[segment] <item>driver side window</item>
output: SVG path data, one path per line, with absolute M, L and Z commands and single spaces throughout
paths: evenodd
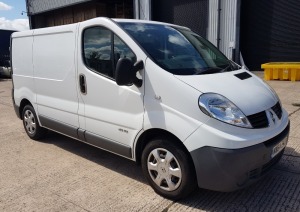
M 85 30 L 83 34 L 83 57 L 85 65 L 90 69 L 95 72 L 105 76 L 112 79 L 115 79 L 115 71 L 117 62 L 121 58 L 129 58 L 134 64 L 136 61 L 136 57 L 132 50 L 116 35 L 111 31 L 106 28 L 102 27 L 93 27 Z

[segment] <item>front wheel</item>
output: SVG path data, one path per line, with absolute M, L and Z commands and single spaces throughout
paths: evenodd
M 30 105 L 26 105 L 23 110 L 22 116 L 24 128 L 27 134 L 30 138 L 34 140 L 38 140 L 44 137 L 47 132 L 47 130 L 39 125 L 37 117 L 35 112 L 32 106 Z
M 142 166 L 143 172 L 152 188 L 160 195 L 169 199 L 176 200 L 183 198 L 187 196 L 197 187 L 196 183 L 196 179 L 193 166 L 190 160 L 188 155 L 180 146 L 175 144 L 172 140 L 164 139 L 158 139 L 150 142 L 146 145 L 142 154 Z

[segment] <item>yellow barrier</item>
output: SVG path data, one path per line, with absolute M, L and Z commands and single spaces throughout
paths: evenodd
M 279 80 L 289 80 L 293 81 L 300 80 L 300 62 L 271 62 L 273 63 L 269 63 L 263 64 L 262 63 L 261 68 L 264 69 L 264 79 L 266 80 L 270 80 L 274 79 Z

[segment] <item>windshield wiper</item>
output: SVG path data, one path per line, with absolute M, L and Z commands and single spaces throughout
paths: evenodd
M 221 72 L 227 72 L 229 67 L 230 69 L 231 67 L 231 71 L 233 71 L 233 69 L 230 63 L 229 65 L 225 67 L 225 68 L 220 71 Z

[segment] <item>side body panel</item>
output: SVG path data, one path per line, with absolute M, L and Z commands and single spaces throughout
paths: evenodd
M 179 80 L 172 74 L 164 70 L 157 65 L 150 59 L 148 58 L 146 62 L 145 87 L 145 98 L 144 102 L 145 106 L 144 125 L 144 130 L 155 128 L 163 129 L 173 134 L 182 141 L 183 141 L 190 135 L 200 126 L 210 118 L 200 111 L 198 104 L 198 99 L 200 95 L 200 92 L 187 85 Z
M 32 53 L 33 41 L 33 36 L 32 38 L 33 31 L 28 31 L 26 32 L 20 32 L 12 34 L 12 56 L 11 60 L 13 69 L 13 73 L 14 93 L 14 100 L 16 105 L 19 106 L 23 98 L 28 99 L 33 105 L 36 109 L 36 98 L 34 82 L 33 73 Z
M 37 97 L 37 111 L 39 115 L 47 119 L 51 119 L 57 121 L 75 128 L 79 128 L 78 117 L 78 93 L 76 85 L 75 64 L 75 58 L 76 28 L 77 24 L 65 26 L 35 30 L 34 35 L 33 55 L 34 73 Z

